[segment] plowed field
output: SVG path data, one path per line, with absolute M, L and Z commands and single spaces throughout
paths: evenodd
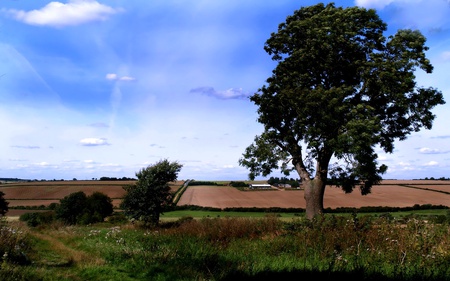
M 450 183 L 437 181 L 384 181 L 381 185 L 373 186 L 371 194 L 362 196 L 358 190 L 346 195 L 341 189 L 331 186 L 327 186 L 324 198 L 324 208 L 351 207 L 375 206 L 400 207 L 406 207 L 426 204 L 450 206 Z M 303 190 L 282 190 L 240 191 L 231 187 L 201 186 L 192 186 L 187 189 L 181 198 L 178 205 L 193 205 L 215 207 L 219 208 L 234 207 L 270 207 L 293 208 L 306 208 Z
M 90 195 L 95 192 L 101 192 L 112 198 L 112 202 L 115 207 L 119 207 L 121 200 L 126 193 L 122 186 L 133 184 L 136 182 L 134 181 L 46 181 L 44 182 L 31 182 L 4 184 L 0 184 L 0 190 L 5 194 L 4 197 L 9 203 L 9 207 L 26 206 L 47 206 L 53 203 L 59 203 L 60 200 L 66 196 L 74 192 L 83 191 L 86 195 Z M 7 216 L 20 216 L 25 211 L 14 209 L 10 209 L 7 214 Z M 179 181 L 169 184 L 174 192 L 184 183 Z
M 416 204 L 421 205 L 426 204 L 450 206 L 450 181 L 431 181 L 413 180 L 409 181 L 393 180 L 387 180 L 378 185 L 374 186 L 370 195 L 362 196 L 357 189 L 353 193 L 345 194 L 341 189 L 331 186 L 327 186 L 324 198 L 324 208 L 376 206 L 401 207 L 408 207 Z M 179 201 L 177 205 L 194 205 L 220 208 L 235 207 L 255 207 L 306 208 L 303 190 L 282 190 L 277 189 L 256 191 L 241 191 L 235 188 L 224 186 L 189 186 Z M 82 191 L 89 195 L 96 191 L 102 192 L 112 198 L 114 206 L 119 206 L 121 199 L 125 193 L 123 186 L 135 182 L 111 181 L 65 181 L 63 182 L 37 182 L 0 185 L 0 191 L 4 192 L 10 207 L 21 206 L 33 206 L 48 205 L 52 203 L 58 203 L 60 199 L 74 192 Z M 17 216 L 20 210 L 10 209 L 6 216 Z M 176 190 L 184 183 L 180 181 L 171 184 L 172 190 Z

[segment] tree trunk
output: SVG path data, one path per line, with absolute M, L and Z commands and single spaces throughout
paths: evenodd
M 304 183 L 304 196 L 306 203 L 306 218 L 310 220 L 319 215 L 323 214 L 323 201 L 326 183 L 324 181 L 317 177 L 312 180 L 310 180 Z

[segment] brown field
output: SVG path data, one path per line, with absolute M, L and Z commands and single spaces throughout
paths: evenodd
M 357 189 L 352 193 L 346 194 L 340 189 L 329 185 L 325 191 L 324 204 L 325 208 L 377 206 L 398 207 L 408 207 L 416 204 L 421 205 L 426 204 L 450 206 L 450 182 L 432 180 L 428 181 L 420 180 L 385 180 L 379 185 L 374 186 L 370 195 L 362 196 Z M 221 208 L 232 207 L 258 207 L 305 208 L 305 202 L 303 190 L 285 190 L 241 191 L 231 187 L 219 186 L 190 186 L 185 192 L 177 205 L 194 205 Z M 104 193 L 113 199 L 113 206 L 118 207 L 125 192 L 122 186 L 135 183 L 131 181 L 48 181 L 46 182 L 37 182 L 6 184 L 0 185 L 0 191 L 4 192 L 10 207 L 21 206 L 33 206 L 48 205 L 52 203 L 58 203 L 60 199 L 74 192 L 82 191 L 89 195 L 97 191 Z M 19 216 L 24 210 L 10 209 L 6 216 Z M 182 180 L 170 184 L 174 192 L 183 184 Z
M 353 193 L 345 194 L 341 189 L 331 186 L 327 186 L 324 198 L 324 208 L 353 207 L 357 208 L 366 206 L 407 207 L 426 204 L 450 206 L 450 186 L 450 182 L 430 181 L 396 181 L 392 180 L 382 182 L 381 184 L 373 187 L 370 195 L 362 196 L 357 189 Z M 306 208 L 303 190 L 273 190 L 251 191 L 240 191 L 232 187 L 194 186 L 188 188 L 180 199 L 178 205 L 194 205 L 220 208 L 233 207 L 259 207 Z M 418 188 L 409 188 L 399 184 L 407 184 Z M 437 192 L 438 190 L 449 192 L 447 193 Z
M 95 192 L 101 192 L 112 198 L 113 204 L 116 208 L 120 205 L 121 199 L 125 193 L 123 186 L 132 184 L 136 181 L 47 181 L 45 182 L 34 182 L 18 183 L 4 184 L 0 185 L 0 190 L 5 194 L 4 198 L 9 202 L 9 207 L 26 206 L 47 206 L 52 203 L 59 203 L 60 199 L 74 192 L 82 191 L 89 195 Z M 184 183 L 179 181 L 170 184 L 172 190 L 175 191 Z M 18 211 L 11 209 L 7 215 L 10 216 Z

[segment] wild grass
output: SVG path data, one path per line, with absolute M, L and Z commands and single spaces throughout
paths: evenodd
M 24 275 L 18 276 L 17 280 L 45 280 L 259 280 L 266 278 L 281 280 L 324 278 L 345 278 L 349 280 L 387 280 L 391 281 L 440 280 L 450 280 L 450 223 L 431 223 L 411 217 L 402 223 L 387 217 L 361 216 L 341 216 L 327 215 L 314 221 L 308 221 L 302 218 L 294 218 L 288 221 L 274 216 L 259 218 L 222 217 L 195 219 L 188 217 L 176 221 L 166 222 L 155 228 L 144 228 L 137 224 L 117 224 L 105 223 L 87 226 L 68 227 L 61 225 L 28 229 L 32 239 L 35 251 L 29 251 L 28 257 L 33 263 L 20 265 L 4 261 L 8 266 L 20 267 Z M 52 259 L 64 262 L 52 263 Z

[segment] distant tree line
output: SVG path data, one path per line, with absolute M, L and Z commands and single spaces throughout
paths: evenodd
M 109 177 L 100 177 L 99 181 L 129 181 L 136 180 L 136 178 L 122 177 L 123 178 Z
M 207 185 L 223 186 L 223 184 L 220 184 L 216 182 L 208 181 L 198 181 L 192 180 L 189 184 L 190 186 Z
M 267 183 L 274 186 L 285 185 L 287 184 L 291 186 L 292 187 L 299 187 L 301 182 L 300 179 L 289 178 L 285 177 L 277 178 L 279 177 L 270 177 Z

